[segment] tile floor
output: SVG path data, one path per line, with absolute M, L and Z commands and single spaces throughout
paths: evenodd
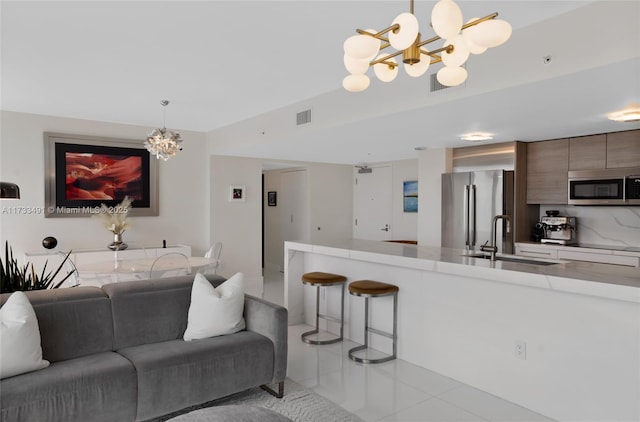
M 553 421 L 546 417 L 515 404 L 431 371 L 398 359 L 387 363 L 372 365 L 364 365 L 351 361 L 347 356 L 347 351 L 356 344 L 348 340 L 336 344 L 320 346 L 309 345 L 300 341 L 300 335 L 311 327 L 303 325 L 289 327 L 289 348 L 288 377 L 336 403 L 366 421 L 431 421 L 435 422 L 462 421 L 503 421 L 524 422 Z M 276 271 L 265 271 L 264 298 L 272 302 L 283 304 L 283 274 Z

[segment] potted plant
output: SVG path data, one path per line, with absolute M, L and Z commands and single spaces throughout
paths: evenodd
M 61 281 L 53 284 L 55 279 L 69 258 L 71 251 L 67 253 L 62 261 L 55 271 L 46 273 L 48 260 L 39 274 L 35 271 L 33 264 L 28 263 L 21 267 L 14 257 L 13 252 L 7 241 L 5 244 L 5 254 L 4 261 L 0 256 L 0 293 L 10 293 L 16 291 L 20 291 L 39 290 L 60 287 L 75 271 L 75 269 L 64 276 Z

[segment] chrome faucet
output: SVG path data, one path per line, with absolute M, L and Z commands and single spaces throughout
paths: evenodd
M 496 258 L 496 254 L 498 249 L 496 243 L 497 229 L 497 223 L 498 219 L 502 219 L 506 221 L 506 232 L 509 233 L 510 231 L 510 217 L 507 215 L 497 215 L 493 217 L 493 222 L 492 226 L 491 235 L 492 244 L 489 246 L 487 246 L 488 240 L 480 247 L 481 251 L 487 251 L 491 253 L 490 260 L 495 262 Z

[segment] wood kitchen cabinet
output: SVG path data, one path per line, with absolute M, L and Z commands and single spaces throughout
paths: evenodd
M 528 143 L 527 148 L 527 204 L 567 204 L 567 189 L 568 182 L 567 175 L 569 164 L 569 139 L 554 140 Z
M 605 169 L 607 164 L 607 135 L 602 134 L 572 138 L 569 139 L 569 171 L 582 170 Z
M 606 162 L 606 168 L 640 167 L 640 130 L 631 130 L 633 131 L 616 132 L 607 134 Z

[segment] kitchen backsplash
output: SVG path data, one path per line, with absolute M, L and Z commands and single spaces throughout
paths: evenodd
M 540 207 L 541 216 L 546 215 L 545 210 L 560 210 L 560 215 L 577 217 L 577 239 L 579 243 L 602 245 L 627 246 L 640 247 L 640 206 L 628 207 L 612 206 L 608 207 L 590 206 L 545 205 Z

